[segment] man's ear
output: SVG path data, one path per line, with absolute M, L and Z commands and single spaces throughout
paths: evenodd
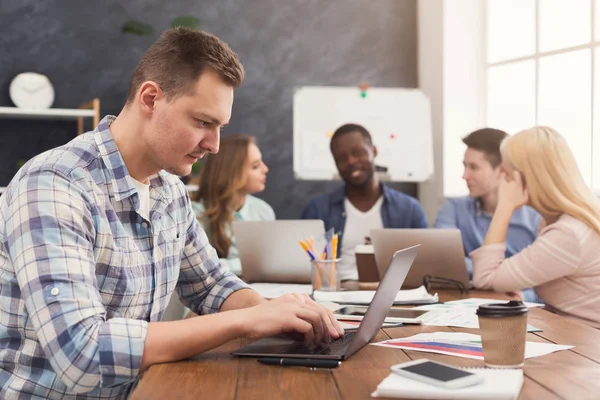
M 374 144 L 372 147 L 373 156 L 374 158 L 378 155 L 378 151 L 376 146 Z
M 142 83 L 138 92 L 138 99 L 140 108 L 144 113 L 148 114 L 152 114 L 154 111 L 156 102 L 162 98 L 163 93 L 159 85 L 155 82 L 151 81 L 147 81 Z
M 497 165 L 499 166 L 494 167 L 492 166 L 493 169 L 496 177 L 498 178 L 504 172 L 506 172 L 504 168 L 502 163 L 501 163 Z
M 498 176 L 503 172 L 505 172 L 502 166 L 503 165 L 498 165 L 498 166 L 494 168 L 494 173 L 495 171 L 496 176 Z

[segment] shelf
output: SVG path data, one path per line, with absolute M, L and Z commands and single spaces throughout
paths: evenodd
M 85 117 L 96 117 L 96 111 L 92 109 L 63 109 L 59 108 L 39 109 L 23 109 L 15 107 L 0 107 L 0 118 L 25 118 L 48 119 L 75 119 Z

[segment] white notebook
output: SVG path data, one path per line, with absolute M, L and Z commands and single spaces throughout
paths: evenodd
M 315 301 L 329 301 L 344 304 L 366 305 L 370 304 L 375 294 L 375 291 L 362 290 L 358 291 L 342 291 L 334 292 L 316 291 L 312 294 Z M 425 288 L 422 286 L 418 288 L 407 290 L 400 290 L 397 295 L 394 301 L 393 305 L 412 304 L 430 304 L 440 302 L 437 293 L 433 295 L 429 294 Z
M 517 399 L 519 395 L 524 381 L 522 369 L 496 369 L 474 368 L 463 368 L 484 377 L 484 382 L 474 386 L 457 389 L 449 389 L 443 388 L 415 380 L 392 373 L 379 384 L 372 397 L 388 397 L 418 399 L 479 399 L 510 400 Z

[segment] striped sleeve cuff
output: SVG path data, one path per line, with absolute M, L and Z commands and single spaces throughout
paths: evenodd
M 250 287 L 242 281 L 231 272 L 225 272 L 223 276 L 211 289 L 204 301 L 200 309 L 201 314 L 217 313 L 226 299 L 233 293 L 242 289 L 247 289 Z
M 136 378 L 138 376 L 141 365 L 144 346 L 148 328 L 148 322 L 140 320 L 136 320 L 121 318 L 114 318 L 102 324 L 101 324 L 98 337 L 101 381 L 101 387 L 111 387 L 121 385 Z

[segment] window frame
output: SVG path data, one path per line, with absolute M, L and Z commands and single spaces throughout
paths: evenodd
M 600 84 L 598 88 L 598 93 L 594 93 L 596 82 L 600 77 L 596 77 L 596 53 L 600 51 L 600 40 L 596 40 L 596 16 L 597 0 L 589 0 L 591 25 L 589 42 L 582 44 L 549 51 L 540 51 L 540 0 L 534 0 L 535 4 L 535 52 L 531 55 L 518 57 L 492 62 L 488 62 L 488 31 L 489 25 L 488 14 L 489 0 L 485 0 L 483 40 L 485 51 L 484 106 L 484 118 L 487 124 L 489 120 L 489 111 L 487 107 L 488 99 L 488 75 L 490 68 L 507 65 L 533 59 L 535 67 L 535 80 L 534 84 L 535 96 L 534 119 L 539 125 L 539 83 L 540 61 L 544 57 L 568 53 L 579 50 L 591 50 L 591 81 L 589 94 L 591 103 L 591 113 L 590 117 L 591 127 L 591 141 L 590 145 L 591 157 L 591 186 L 600 190 L 600 128 L 594 119 L 596 112 L 600 117 L 600 103 Z

